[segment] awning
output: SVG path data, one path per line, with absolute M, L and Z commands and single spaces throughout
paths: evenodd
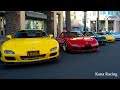
M 114 15 L 110 16 L 107 18 L 118 18 L 118 16 Z
M 47 15 L 46 15 L 42 13 L 35 12 L 31 11 L 26 11 L 26 16 L 34 18 L 45 19 L 47 19 Z

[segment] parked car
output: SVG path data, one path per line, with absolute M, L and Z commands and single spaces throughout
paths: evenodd
M 98 35 L 105 36 L 108 43 L 109 42 L 115 42 L 115 37 L 112 35 L 108 35 L 107 32 L 97 32 Z
M 120 34 L 116 32 L 107 32 L 108 35 L 111 35 L 115 37 L 115 40 L 120 40 Z
M 55 60 L 59 60 L 59 44 L 56 40 L 52 38 L 53 36 L 54 35 L 50 35 L 48 36 L 44 31 L 40 30 L 21 30 L 17 32 L 13 38 L 11 35 L 7 35 L 8 39 L 9 38 L 11 39 L 6 41 L 0 46 L 0 51 L 1 61 L 4 63 L 8 63 L 6 64 L 13 63 L 27 63 L 34 62 Z
M 97 40 L 93 38 L 89 37 L 83 37 L 85 36 L 81 33 L 76 32 L 73 31 L 69 32 L 63 32 L 56 37 L 58 38 L 56 38 L 60 45 L 66 53 L 68 51 L 73 52 L 82 52 L 97 51 L 99 46 L 99 45 Z
M 106 45 L 107 41 L 105 36 L 101 36 L 91 31 L 86 31 L 88 32 L 82 32 L 84 36 L 86 36 L 94 38 L 97 40 L 98 40 L 99 45 Z

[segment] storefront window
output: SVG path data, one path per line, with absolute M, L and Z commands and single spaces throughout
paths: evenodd
M 33 21 L 33 29 L 37 28 L 36 27 L 36 21 Z
M 31 23 L 30 28 L 33 29 L 33 21 L 31 19 Z
M 113 11 L 108 11 L 108 15 L 113 15 Z
M 100 11 L 100 15 L 103 15 L 103 11 Z
M 26 20 L 26 29 L 30 29 L 31 28 L 31 24 L 30 20 Z
M 44 30 L 44 20 L 26 20 L 26 23 L 25 28 L 28 29 L 37 29 Z
M 93 16 L 97 15 L 96 14 L 96 11 L 93 11 Z

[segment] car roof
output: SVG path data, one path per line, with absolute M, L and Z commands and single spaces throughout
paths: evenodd
M 42 30 L 40 29 L 19 29 L 22 30 Z

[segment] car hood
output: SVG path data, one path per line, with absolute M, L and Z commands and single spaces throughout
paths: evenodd
M 96 36 L 95 38 L 98 40 L 106 40 L 106 37 L 102 36 Z
M 14 38 L 14 39 L 9 40 L 3 43 L 3 47 L 4 46 L 7 48 L 13 48 L 11 49 L 16 48 L 14 49 L 19 48 L 19 49 L 22 48 L 23 49 L 24 47 L 24 49 L 32 47 L 37 47 L 41 48 L 42 47 L 47 47 L 45 48 L 50 47 L 54 46 L 52 47 L 57 46 L 58 46 L 58 44 L 56 40 L 48 38 L 27 38 L 23 39 L 22 37 L 22 39 L 18 38 Z
M 80 45 L 82 44 L 86 44 L 87 41 L 87 44 L 92 44 L 96 43 L 96 40 L 94 38 L 88 37 L 76 37 L 74 38 L 69 38 L 69 42 L 72 44 L 80 44 Z
M 116 38 L 112 35 L 106 35 L 106 39 L 113 39 Z
M 91 36 L 91 37 L 96 39 L 97 40 L 106 40 L 106 37 L 98 35 L 94 36 Z

